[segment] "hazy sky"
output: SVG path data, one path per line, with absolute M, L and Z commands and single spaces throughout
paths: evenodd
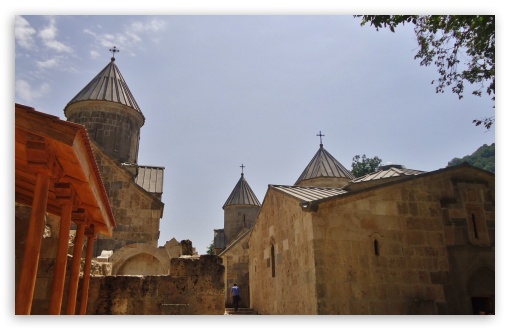
M 435 67 L 422 67 L 414 57 L 418 47 L 411 26 L 398 28 L 396 33 L 360 25 L 360 19 L 349 15 L 280 15 L 246 16 L 237 15 L 97 16 L 32 16 L 15 17 L 15 101 L 64 119 L 63 107 L 111 60 L 110 48 L 117 46 L 116 63 L 146 118 L 141 134 L 139 165 L 165 166 L 163 202 L 165 207 L 160 227 L 160 245 L 174 237 L 178 240 L 190 239 L 200 254 L 204 254 L 213 237 L 213 229 L 223 228 L 223 205 L 239 178 L 243 164 L 246 179 L 262 203 L 268 184 L 294 184 L 319 147 L 318 132 L 322 131 L 324 147 L 349 170 L 355 155 L 377 156 L 385 162 L 398 163 L 412 169 L 430 171 L 445 167 L 452 158 L 470 154 L 482 145 L 495 142 L 495 127 L 489 131 L 471 124 L 473 119 L 493 115 L 492 101 L 487 97 L 466 96 L 461 101 L 453 93 L 436 94 L 432 80 L 437 78 Z

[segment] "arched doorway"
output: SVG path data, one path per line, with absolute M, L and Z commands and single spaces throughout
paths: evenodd
M 467 285 L 467 291 L 471 301 L 473 314 L 494 314 L 495 308 L 495 276 L 494 272 L 488 268 L 478 268 L 470 275 Z

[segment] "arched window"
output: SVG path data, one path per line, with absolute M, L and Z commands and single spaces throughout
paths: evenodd
M 275 254 L 274 245 L 271 245 L 271 263 L 272 277 L 275 277 Z
M 376 256 L 378 256 L 380 252 L 380 250 L 379 243 L 377 239 L 375 239 L 374 242 L 374 252 Z

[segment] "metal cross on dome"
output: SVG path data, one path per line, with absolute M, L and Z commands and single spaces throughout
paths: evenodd
M 244 167 L 245 167 L 243 163 L 240 167 L 242 168 L 242 173 L 240 174 L 244 174 Z
M 319 134 L 315 135 L 320 137 L 320 145 L 324 144 L 322 142 L 322 137 L 326 135 L 324 135 L 322 134 L 320 130 Z
M 116 46 L 112 46 L 114 47 L 108 50 L 111 52 L 112 52 L 113 56 L 111 57 L 114 58 L 116 52 L 120 52 L 119 48 L 118 50 Z

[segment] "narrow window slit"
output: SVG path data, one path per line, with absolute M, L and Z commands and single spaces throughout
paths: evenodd
M 471 218 L 472 220 L 472 222 L 474 234 L 475 239 L 478 239 L 478 231 L 477 229 L 475 216 L 473 213 Z
M 274 245 L 271 245 L 271 261 L 272 273 L 272 277 L 275 277 L 275 256 Z

